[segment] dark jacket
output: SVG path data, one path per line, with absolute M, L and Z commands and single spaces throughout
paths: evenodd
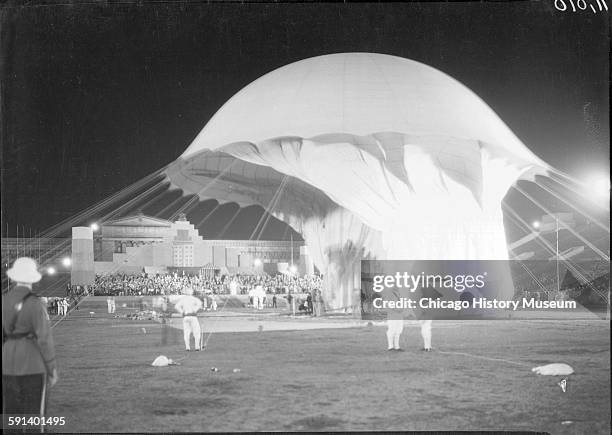
M 8 339 L 4 342 L 2 352 L 2 369 L 3 375 L 16 376 L 46 373 L 50 374 L 55 367 L 55 355 L 54 344 L 51 332 L 49 319 L 45 304 L 37 296 L 25 298 L 14 326 L 13 334 L 31 333 L 33 338 L 26 338 Z M 17 286 L 2 295 L 2 324 L 4 332 L 9 332 L 10 326 L 18 312 L 18 305 L 31 290 L 24 286 Z

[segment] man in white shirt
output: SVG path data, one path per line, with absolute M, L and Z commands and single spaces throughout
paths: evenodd
M 261 284 L 257 284 L 255 288 L 254 297 L 254 304 L 256 309 L 258 310 L 262 310 L 263 308 L 263 303 L 265 296 L 265 292 L 262 285 Z
M 213 311 L 217 311 L 217 304 L 216 297 L 214 293 L 212 293 L 210 294 L 211 304 L 211 310 Z
M 236 295 L 238 292 L 238 287 L 239 287 L 237 282 L 234 278 L 230 283 L 229 285 L 230 295 Z
M 65 298 L 61 300 L 61 308 L 60 315 L 65 316 L 67 313 L 67 301 Z
M 186 351 L 190 351 L 190 338 L 193 334 L 195 342 L 195 351 L 201 351 L 201 328 L 197 316 L 197 312 L 202 309 L 202 302 L 193 295 L 193 289 L 190 287 L 185 287 L 182 292 L 183 294 L 175 304 L 176 311 L 183 315 L 183 327 L 184 339 Z

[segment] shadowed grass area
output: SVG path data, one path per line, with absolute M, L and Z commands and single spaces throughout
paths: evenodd
M 169 345 L 160 346 L 160 326 L 145 321 L 146 335 L 131 321 L 116 319 L 81 319 L 64 321 L 54 329 L 61 380 L 50 394 L 49 415 L 66 417 L 67 425 L 60 431 L 79 432 L 262 431 L 412 430 L 534 430 L 555 433 L 610 433 L 610 384 L 609 321 L 517 321 L 434 323 L 434 346 L 442 352 L 421 353 L 418 328 L 407 326 L 402 337 L 405 352 L 387 352 L 384 327 L 278 332 L 214 333 L 205 352 L 184 353 L 180 331 L 175 331 Z M 564 362 L 572 365 L 577 373 L 568 377 L 568 391 L 563 393 L 557 383 L 561 378 L 532 375 L 530 367 L 553 362 Z M 149 366 L 160 353 L 181 362 L 180 366 L 159 368 Z M 484 360 L 476 356 L 508 361 Z

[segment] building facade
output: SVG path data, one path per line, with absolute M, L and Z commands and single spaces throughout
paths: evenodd
M 175 222 L 138 214 L 101 223 L 100 233 L 95 238 L 95 266 L 97 274 L 155 272 L 162 273 L 172 270 L 183 269 L 191 271 L 201 269 L 219 271 L 223 273 L 250 273 L 262 271 L 273 273 L 286 269 L 289 265 L 294 264 L 305 273 L 312 273 L 313 266 L 309 263 L 303 241 L 208 240 L 204 240 L 194 226 L 182 214 Z
M 303 241 L 220 240 L 205 240 L 183 214 L 175 222 L 141 214 L 114 219 L 101 223 L 99 230 L 93 233 L 93 265 L 95 274 L 108 274 L 121 273 L 130 274 L 184 271 L 191 273 L 269 273 L 286 272 L 295 264 L 298 274 L 310 274 L 314 272 L 314 267 Z M 29 256 L 39 260 L 40 266 L 57 266 L 58 271 L 66 269 L 61 260 L 74 257 L 72 238 L 2 238 L 2 268 L 7 269 L 18 256 Z

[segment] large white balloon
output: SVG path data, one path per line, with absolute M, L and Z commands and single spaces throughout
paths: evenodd
M 185 192 L 245 206 L 258 204 L 302 234 L 317 267 L 325 274 L 324 298 L 329 307 L 351 309 L 359 303 L 359 261 L 363 258 L 392 259 L 508 259 L 501 203 L 509 187 L 520 177 L 526 178 L 547 171 L 547 165 L 529 151 L 489 107 L 467 88 L 443 73 L 418 62 L 380 54 L 348 53 L 322 56 L 297 62 L 269 73 L 241 90 L 219 110 L 180 158 L 165 170 L 170 181 Z

